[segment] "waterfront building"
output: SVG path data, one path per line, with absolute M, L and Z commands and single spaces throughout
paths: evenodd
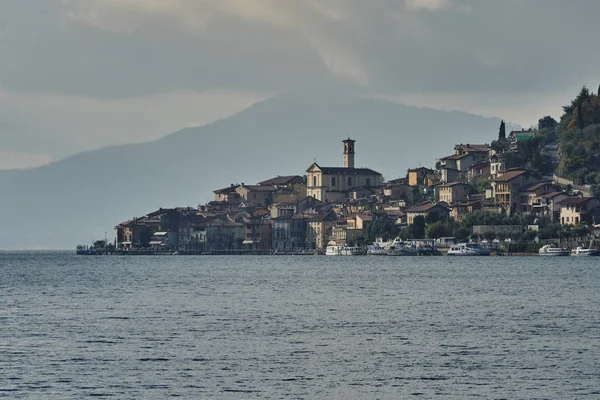
M 564 225 L 575 225 L 583 223 L 596 224 L 600 221 L 600 200 L 595 197 L 586 197 L 577 196 L 573 197 L 568 197 L 560 202 L 560 223 Z

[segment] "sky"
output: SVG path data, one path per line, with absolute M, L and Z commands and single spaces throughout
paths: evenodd
M 545 114 L 559 119 L 562 107 L 586 84 L 594 93 L 600 84 L 599 55 L 596 42 L 600 34 L 600 1 L 587 0 L 281 0 L 0 0 L 0 169 L 33 167 L 83 151 L 110 145 L 153 140 L 184 127 L 202 125 L 234 114 L 254 103 L 279 93 L 313 88 L 350 91 L 359 95 L 382 98 L 401 103 L 500 117 L 524 127 L 532 126 Z

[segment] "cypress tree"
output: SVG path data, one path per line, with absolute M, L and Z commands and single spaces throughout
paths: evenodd
M 505 140 L 506 138 L 505 123 L 502 119 L 499 130 L 499 134 L 498 139 L 501 140 Z

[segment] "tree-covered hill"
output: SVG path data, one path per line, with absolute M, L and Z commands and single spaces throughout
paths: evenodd
M 564 111 L 556 130 L 560 142 L 561 158 L 557 170 L 557 174 L 563 177 L 571 179 L 578 184 L 587 184 L 594 185 L 593 190 L 597 194 L 600 183 L 600 96 L 591 92 L 584 86 L 579 94 L 567 106 L 563 107 Z

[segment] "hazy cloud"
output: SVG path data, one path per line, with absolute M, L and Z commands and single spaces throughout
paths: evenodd
M 0 69 L 0 83 L 11 89 L 47 90 L 107 97 L 137 96 L 171 90 L 233 89 L 238 90 L 291 90 L 308 86 L 346 86 L 388 91 L 525 90 L 566 85 L 575 80 L 595 79 L 599 75 L 595 67 L 600 57 L 594 50 L 600 28 L 595 17 L 600 11 L 600 2 L 589 0 L 566 2 L 558 0 L 509 0 L 500 2 L 468 0 L 333 0 L 326 2 L 315 0 L 170 0 L 46 0 L 40 8 L 23 5 L 30 2 L 8 2 L 2 5 L 5 17 L 1 47 L 9 62 Z
M 0 0 L 0 94 L 4 109 L 0 113 L 1 149 L 28 153 L 36 146 L 46 148 L 63 146 L 57 157 L 74 150 L 105 144 L 94 127 L 109 125 L 83 122 L 109 120 L 124 127 L 118 137 L 122 140 L 141 140 L 155 137 L 148 127 L 153 117 L 138 110 L 145 101 L 168 104 L 175 96 L 178 108 L 163 109 L 164 124 L 155 124 L 167 133 L 190 121 L 208 118 L 194 118 L 194 112 L 183 103 L 201 95 L 205 100 L 197 105 L 218 104 L 215 116 L 233 113 L 249 98 L 257 99 L 268 93 L 317 87 L 342 88 L 389 98 L 415 98 L 435 106 L 444 98 L 444 108 L 476 109 L 479 103 L 468 104 L 465 99 L 481 99 L 491 96 L 503 101 L 497 109 L 507 113 L 499 116 L 529 126 L 539 115 L 523 116 L 523 110 L 534 110 L 534 104 L 544 104 L 557 93 L 572 93 L 585 83 L 595 88 L 600 81 L 600 54 L 596 50 L 600 27 L 596 19 L 600 12 L 600 2 L 593 0 L 505 0 L 501 1 L 461 0 L 44 0 L 18 1 Z M 515 98 L 523 95 L 532 102 L 517 108 Z M 552 110 L 558 110 L 567 97 L 552 104 Z M 29 148 L 24 138 L 36 139 Z M 460 94 L 461 101 L 453 101 L 453 94 Z M 101 136 L 106 139 L 116 136 L 111 132 Z M 132 113 L 119 110 L 132 107 Z

